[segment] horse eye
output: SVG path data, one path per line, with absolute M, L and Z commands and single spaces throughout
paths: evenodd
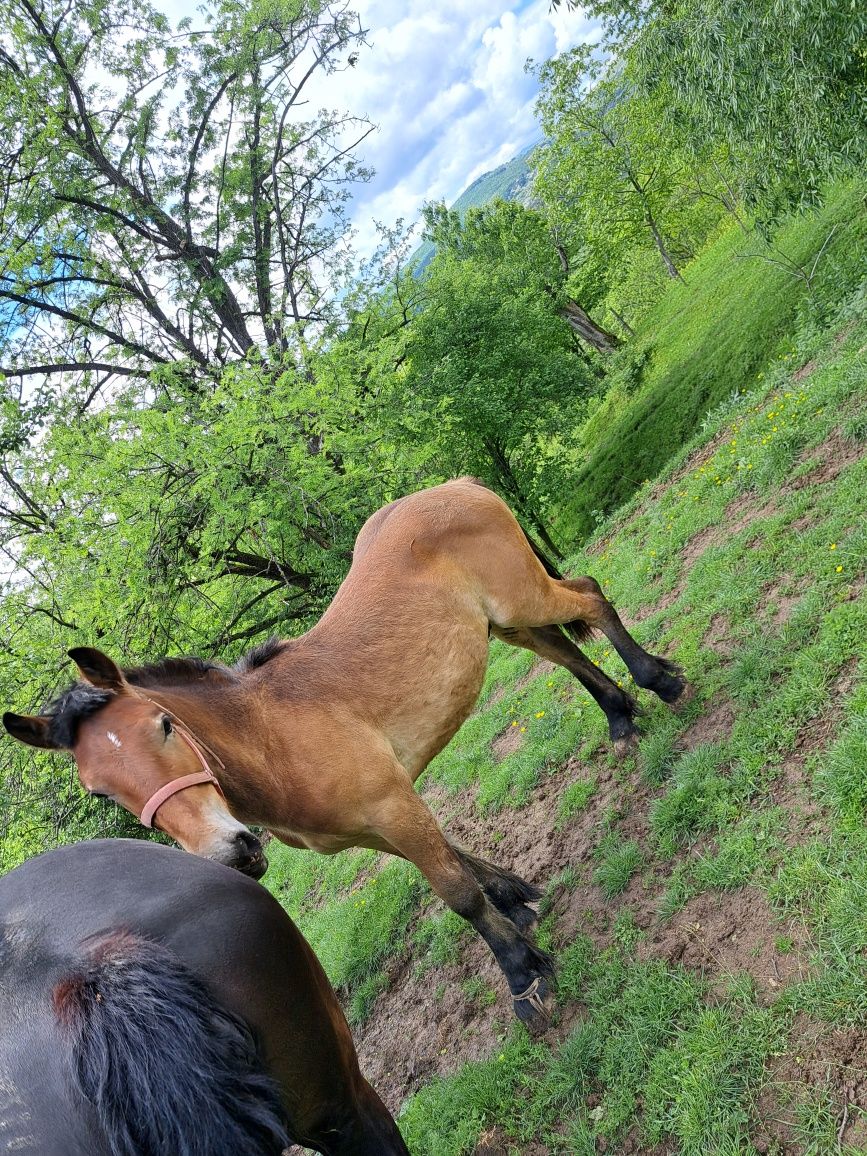
M 167 716 L 162 716 L 162 726 L 165 737 L 168 738 L 171 734 L 173 730 L 171 719 Z

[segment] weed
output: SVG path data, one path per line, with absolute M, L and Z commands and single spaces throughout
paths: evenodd
M 561 825 L 584 809 L 595 792 L 597 787 L 597 780 L 594 775 L 584 779 L 580 779 L 568 785 L 562 793 L 558 810 L 558 821 Z

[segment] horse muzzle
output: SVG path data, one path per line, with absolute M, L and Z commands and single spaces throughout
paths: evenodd
M 268 860 L 264 853 L 261 843 L 257 837 L 247 830 L 242 830 L 237 833 L 231 842 L 231 853 L 221 860 L 227 865 L 257 880 L 264 875 L 268 867 Z

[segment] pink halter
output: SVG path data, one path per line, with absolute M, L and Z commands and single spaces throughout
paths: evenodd
M 224 793 L 201 748 L 189 730 L 174 714 L 155 700 L 149 699 L 173 719 L 175 728 L 178 734 L 194 752 L 202 765 L 202 770 L 181 777 L 167 783 L 154 792 L 144 805 L 140 815 L 140 821 L 147 828 L 152 828 L 154 815 L 158 809 L 165 801 L 186 788 L 196 785 L 211 782 L 223 798 Z M 224 765 L 217 755 L 210 748 L 206 748 L 224 770 Z

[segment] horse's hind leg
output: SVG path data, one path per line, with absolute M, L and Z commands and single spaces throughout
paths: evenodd
M 375 833 L 404 857 L 412 861 L 425 876 L 435 893 L 453 910 L 469 922 L 489 946 L 506 978 L 512 996 L 514 1013 L 526 1024 L 542 1027 L 548 1018 L 544 1003 L 553 975 L 553 964 L 550 956 L 533 945 L 510 920 L 488 900 L 471 869 L 459 853 L 446 839 L 429 810 L 412 789 L 392 795 L 380 805 L 374 827 Z
M 667 704 L 674 705 L 688 697 L 689 687 L 677 665 L 663 658 L 650 654 L 629 634 L 611 603 L 606 599 L 598 583 L 591 577 L 572 579 L 552 579 L 537 565 L 534 570 L 532 587 L 514 597 L 511 608 L 498 615 L 494 625 L 501 627 L 583 623 L 604 633 L 624 662 L 638 686 L 653 691 Z
M 608 721 L 610 738 L 618 755 L 623 756 L 633 750 L 641 733 L 633 720 L 641 710 L 634 698 L 615 684 L 604 672 L 587 659 L 580 649 L 566 637 L 557 625 L 525 628 L 510 628 L 492 627 L 492 633 L 501 640 L 513 645 L 529 649 L 537 654 L 566 668 L 578 679 L 603 711 Z

